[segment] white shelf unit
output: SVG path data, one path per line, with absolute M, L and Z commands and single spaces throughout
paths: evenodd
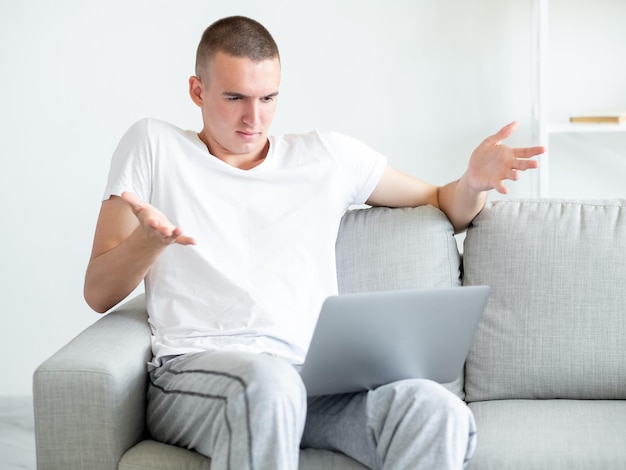
M 626 124 L 614 124 L 606 123 L 594 124 L 572 123 L 552 123 L 548 125 L 547 131 L 547 135 L 559 133 L 603 133 L 626 132 Z
M 546 149 L 545 155 L 539 157 L 540 165 L 535 174 L 535 182 L 533 190 L 533 196 L 542 198 L 550 196 L 549 184 L 550 166 L 549 155 L 550 134 L 577 133 L 603 133 L 626 132 L 626 124 L 588 124 L 564 122 L 560 123 L 550 123 L 549 118 L 549 65 L 550 61 L 549 52 L 549 0 L 534 0 L 533 23 L 533 53 L 532 62 L 533 66 L 532 75 L 533 84 L 531 109 L 533 125 L 533 141 L 539 145 L 543 145 Z

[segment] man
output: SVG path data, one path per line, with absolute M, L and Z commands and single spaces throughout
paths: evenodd
M 516 149 L 499 144 L 515 130 L 514 122 L 487 139 L 472 153 L 467 172 L 458 180 L 440 188 L 390 168 L 385 158 L 358 141 L 336 133 L 267 136 L 277 105 L 281 66 L 277 46 L 263 25 L 242 16 L 219 20 L 204 31 L 197 53 L 196 74 L 189 81 L 190 97 L 202 111 L 203 129 L 196 134 L 157 120 L 141 120 L 126 133 L 114 154 L 85 281 L 85 298 L 94 311 L 105 312 L 126 297 L 144 279 L 153 338 L 147 418 L 149 431 L 158 440 L 196 450 L 212 458 L 212 469 L 297 469 L 300 446 L 339 450 L 371 468 L 461 468 L 468 460 L 474 448 L 474 419 L 465 404 L 438 384 L 423 380 L 409 380 L 387 385 L 370 392 L 308 399 L 296 368 L 303 362 L 321 304 L 326 297 L 337 292 L 334 249 L 340 218 L 350 205 L 362 203 L 393 207 L 431 204 L 445 212 L 457 231 L 464 230 L 484 205 L 488 189 L 506 192 L 503 181 L 517 179 L 518 172 L 538 166 L 529 158 L 542 152 L 540 147 Z

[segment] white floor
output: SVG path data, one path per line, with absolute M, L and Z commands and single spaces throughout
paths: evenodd
M 34 424 L 32 397 L 0 397 L 0 470 L 35 470 L 36 466 Z

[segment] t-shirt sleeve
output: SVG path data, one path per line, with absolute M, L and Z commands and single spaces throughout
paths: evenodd
M 113 195 L 119 196 L 126 191 L 132 192 L 143 201 L 151 202 L 151 187 L 153 164 L 152 160 L 153 156 L 149 134 L 149 120 L 145 119 L 132 125 L 121 139 L 112 157 L 109 173 L 102 200 L 107 200 Z
M 323 141 L 329 152 L 333 155 L 340 173 L 341 181 L 345 182 L 350 204 L 362 204 L 367 201 L 379 182 L 387 165 L 387 158 L 362 142 L 358 140 L 340 133 L 328 132 L 321 135 Z

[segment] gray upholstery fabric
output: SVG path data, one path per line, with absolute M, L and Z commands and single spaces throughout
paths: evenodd
M 144 440 L 136 445 L 127 452 L 124 455 L 118 466 L 118 470 L 165 470 L 169 469 L 174 470 L 210 470 L 210 459 L 207 458 L 195 452 L 182 448 L 157 442 L 153 440 Z
M 34 386 L 35 422 L 38 470 L 115 470 L 123 453 L 143 437 L 145 418 L 146 363 L 150 358 L 150 336 L 143 296 L 125 304 L 114 313 L 101 318 L 40 366 L 34 374 Z
M 383 290 L 450 287 L 460 285 L 460 256 L 454 239 L 452 226 L 444 214 L 432 206 L 425 206 L 417 208 L 391 209 L 387 208 L 374 208 L 349 211 L 343 218 L 337 242 L 337 264 L 339 291 L 343 293 Z
M 119 470 L 210 470 L 210 460 L 192 451 L 149 440 L 145 440 L 139 443 L 125 454 L 119 465 Z M 300 457 L 299 470 L 367 470 L 362 465 L 340 453 L 311 449 L 300 450 Z
M 470 462 L 469 470 L 501 470 L 505 469 L 542 470 L 623 470 L 626 466 L 626 436 L 625 432 L 626 414 L 626 402 L 605 400 L 496 400 L 485 402 L 476 402 L 469 405 L 476 418 L 478 433 L 478 442 L 475 454 Z
M 626 201 L 581 202 L 571 201 L 500 201 L 487 205 L 467 233 L 464 248 L 464 285 L 486 284 L 491 286 L 491 296 L 466 364 L 465 390 L 468 401 L 520 398 L 626 399 Z

